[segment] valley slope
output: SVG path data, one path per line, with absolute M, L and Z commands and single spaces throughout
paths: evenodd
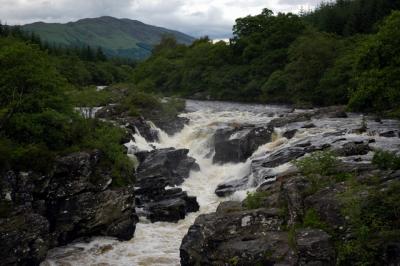
M 25 31 L 33 32 L 38 35 L 45 41 L 52 44 L 69 47 L 74 46 L 82 46 L 101 47 L 107 55 L 135 59 L 144 59 L 150 55 L 152 47 L 158 43 L 164 35 L 173 36 L 179 43 L 186 44 L 190 44 L 195 38 L 180 32 L 168 29 L 145 24 L 137 20 L 123 19 L 118 19 L 113 17 L 103 16 L 105 17 L 83 19 L 75 22 L 70 22 L 65 24 L 37 22 L 32 24 L 27 24 L 22 27 Z

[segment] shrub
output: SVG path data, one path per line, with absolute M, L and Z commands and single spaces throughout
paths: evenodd
M 300 159 L 295 162 L 295 165 L 299 168 L 300 172 L 307 176 L 316 175 L 320 175 L 325 176 L 333 174 L 336 172 L 336 168 L 338 164 L 338 160 L 332 152 L 328 151 L 317 151 L 306 157 Z
M 244 201 L 244 206 L 248 209 L 257 209 L 263 207 L 264 203 L 264 200 L 268 197 L 268 193 L 266 192 L 251 192 L 253 193 L 247 192 L 247 196 L 245 200 Z
M 385 170 L 391 169 L 392 170 L 396 170 L 400 169 L 400 156 L 399 156 L 392 152 L 379 150 L 380 151 L 376 151 L 373 157 L 372 163 L 378 167 L 379 168 Z
M 343 240 L 338 243 L 338 265 L 383 265 L 383 261 L 382 252 L 386 249 L 386 244 L 399 239 L 400 235 L 400 192 L 400 181 L 395 181 L 383 188 L 378 186 L 368 187 L 359 184 L 355 184 L 346 192 L 342 194 L 340 198 L 344 206 L 343 210 L 343 215 L 348 217 L 348 222 L 352 233 L 351 238 L 347 240 Z

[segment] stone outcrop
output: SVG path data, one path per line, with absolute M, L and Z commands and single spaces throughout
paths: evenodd
M 123 188 L 112 186 L 111 168 L 101 163 L 104 154 L 98 151 L 91 152 L 81 152 L 58 158 L 55 163 L 53 172 L 47 176 L 40 175 L 36 173 L 20 173 L 8 172 L 1 177 L 1 190 L 0 238 L 2 257 L 8 259 L 1 265 L 36 265 L 45 258 L 48 249 L 61 245 L 67 244 L 78 238 L 96 236 L 111 236 L 123 240 L 130 240 L 133 236 L 137 219 L 133 187 L 129 185 Z M 134 177 L 125 177 L 129 180 Z
M 213 158 L 213 163 L 236 163 L 246 161 L 260 145 L 270 142 L 272 137 L 273 131 L 273 127 L 265 127 L 243 126 L 244 127 L 232 128 L 226 128 L 220 129 L 215 133 L 214 140 L 215 154 Z
M 152 222 L 161 221 L 175 222 L 185 217 L 186 213 L 198 211 L 199 207 L 195 197 L 189 196 L 180 188 L 173 188 L 182 184 L 185 179 L 189 177 L 190 171 L 198 171 L 199 167 L 193 158 L 188 156 L 188 150 L 184 149 L 177 150 L 170 148 L 168 149 L 163 149 L 146 152 L 140 152 L 136 154 L 140 163 L 137 170 L 136 191 L 138 206 L 143 207 L 146 215 Z

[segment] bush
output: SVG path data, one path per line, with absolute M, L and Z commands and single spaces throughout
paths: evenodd
M 343 216 L 348 217 L 348 221 L 352 234 L 350 239 L 340 241 L 338 244 L 338 265 L 384 265 L 382 254 L 385 250 L 388 243 L 398 240 L 400 236 L 400 192 L 400 181 L 394 181 L 383 189 L 380 186 L 368 187 L 358 184 L 353 185 L 348 191 L 342 194 L 341 199 L 344 206 L 343 211 Z
M 127 155 L 125 153 L 121 141 L 125 133 L 123 130 L 107 123 L 96 121 L 92 121 L 91 128 L 91 134 L 88 134 L 81 146 L 90 149 L 99 149 L 106 155 L 106 163 L 112 166 L 113 184 L 116 186 L 124 186 L 133 182 L 134 166 Z
M 378 167 L 379 168 L 385 170 L 391 169 L 392 170 L 396 170 L 400 169 L 400 156 L 399 156 L 392 152 L 385 151 L 379 150 L 380 151 L 376 151 L 373 157 L 372 163 Z
M 336 168 L 338 164 L 338 160 L 333 152 L 327 151 L 318 151 L 313 153 L 309 156 L 307 156 L 296 161 L 295 164 L 298 168 L 300 172 L 307 176 L 315 175 L 319 175 L 326 176 L 336 173 Z
M 264 206 L 264 202 L 267 197 L 268 197 L 268 193 L 266 192 L 251 192 L 253 193 L 247 192 L 247 196 L 243 203 L 244 203 L 244 206 L 248 209 L 256 209 L 261 208 Z

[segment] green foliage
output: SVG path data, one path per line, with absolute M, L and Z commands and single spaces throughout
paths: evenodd
M 121 141 L 125 133 L 122 129 L 118 128 L 106 123 L 97 121 L 88 121 L 90 130 L 81 145 L 83 148 L 94 149 L 98 149 L 104 153 L 107 161 L 112 167 L 113 185 L 118 186 L 124 186 L 133 182 L 132 180 L 134 167 L 133 163 L 124 152 Z
M 335 1 L 323 1 L 316 10 L 309 13 L 303 14 L 303 19 L 322 31 L 344 35 L 352 35 L 360 33 L 369 33 L 373 31 L 375 27 L 375 24 L 388 15 L 389 15 L 392 10 L 400 8 L 400 3 L 395 0 L 339 0 Z
M 332 152 L 328 151 L 317 151 L 308 156 L 300 159 L 295 162 L 295 165 L 299 168 L 300 172 L 307 176 L 312 175 L 318 175 L 327 176 L 336 173 L 336 168 L 338 164 L 338 160 Z
M 329 151 L 317 151 L 308 156 L 302 158 L 294 162 L 294 163 L 298 168 L 300 172 L 304 175 L 310 183 L 310 187 L 305 191 L 305 195 L 311 195 L 315 193 L 323 187 L 328 186 L 346 178 L 350 178 L 352 175 L 343 175 L 337 172 L 336 168 L 339 162 L 335 155 Z
M 349 225 L 353 233 L 352 238 L 339 242 L 338 247 L 338 265 L 383 265 L 382 251 L 390 241 L 397 240 L 400 236 L 400 208 L 398 203 L 400 199 L 400 182 L 394 181 L 383 189 L 378 186 L 371 187 L 367 187 L 357 184 L 352 187 L 340 197 L 344 205 L 343 215 L 348 217 Z
M 253 193 L 247 192 L 247 196 L 243 203 L 244 203 L 244 206 L 248 209 L 256 209 L 261 208 L 263 207 L 265 203 L 265 199 L 267 198 L 269 194 L 266 192 L 251 192 Z
M 17 39 L 0 37 L 0 171 L 15 170 L 32 170 L 47 173 L 53 168 L 52 162 L 57 155 L 84 149 L 100 149 L 105 155 L 104 163 L 113 168 L 114 185 L 122 185 L 130 183 L 133 175 L 133 165 L 124 153 L 121 143 L 124 133 L 121 129 L 90 119 L 85 119 L 72 109 L 74 105 L 94 106 L 107 103 L 114 96 L 107 90 L 99 92 L 93 87 L 82 90 L 73 89 L 59 73 L 50 56 L 39 49 L 37 45 L 27 44 Z
M 372 163 L 377 166 L 381 169 L 386 170 L 390 169 L 393 170 L 399 170 L 400 168 L 400 156 L 396 155 L 396 153 L 381 150 L 377 150 L 379 151 L 376 151 L 373 157 Z
M 303 227 L 315 228 L 323 230 L 326 232 L 330 232 L 331 230 L 331 228 L 321 219 L 319 215 L 315 210 L 311 208 L 312 209 L 308 209 L 305 214 L 303 220 Z
M 377 34 L 372 36 L 365 42 L 358 58 L 357 67 L 357 87 L 352 93 L 349 104 L 351 110 L 383 113 L 392 112 L 398 113 L 400 103 L 400 74 L 399 70 L 400 54 L 400 34 L 398 30 L 400 23 L 400 11 L 395 11 L 388 17 L 384 21 Z

